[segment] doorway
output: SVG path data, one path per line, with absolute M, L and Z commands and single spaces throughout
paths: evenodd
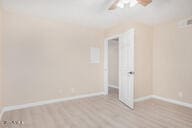
M 115 98 L 118 98 L 119 88 L 119 38 L 114 38 L 116 39 L 112 39 L 108 40 L 108 83 L 109 81 L 108 86 L 108 92 L 109 96 L 111 96 Z
M 134 40 L 135 30 L 133 29 L 129 29 L 129 30 L 125 32 L 115 36 L 107 38 L 105 41 L 104 48 L 104 86 L 105 94 L 108 95 L 112 90 L 112 94 L 114 93 L 119 100 L 126 105 L 132 109 L 134 108 L 134 74 L 135 76 L 134 67 Z

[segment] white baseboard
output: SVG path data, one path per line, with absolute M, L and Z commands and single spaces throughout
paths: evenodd
M 180 101 L 167 98 L 161 97 L 162 96 L 153 95 L 152 98 L 160 100 L 171 103 L 178 105 L 183 106 L 190 108 L 192 108 L 192 104 L 190 103 L 188 103 Z
M 4 107 L 2 112 L 10 111 L 14 110 L 27 108 L 32 107 L 44 105 L 54 103 L 62 102 L 72 100 L 85 98 L 90 97 L 102 95 L 104 95 L 104 92 L 97 92 L 99 93 L 94 93 L 81 95 L 77 96 L 69 97 L 65 98 L 57 99 L 50 100 L 37 102 L 25 104 L 12 106 L 6 106 Z
M 108 87 L 115 88 L 115 89 L 119 89 L 120 88 L 116 85 L 108 85 Z
M 20 109 L 22 109 L 32 107 L 44 105 L 54 103 L 62 102 L 72 100 L 85 98 L 97 96 L 106 94 L 103 92 L 97 92 L 99 93 L 94 93 L 82 95 L 71 97 L 64 98 L 60 99 L 55 99 L 51 100 L 43 101 L 32 103 L 24 104 L 22 105 L 8 106 L 2 108 L 0 114 L 0 121 L 2 117 L 4 112 Z M 134 102 L 139 102 L 151 99 L 156 99 L 171 103 L 178 105 L 183 106 L 190 108 L 192 108 L 192 104 L 190 103 L 183 102 L 175 100 L 162 97 L 155 95 L 148 95 L 150 96 L 146 96 L 135 99 Z
M 146 96 L 138 98 L 135 99 L 134 102 L 139 102 L 147 100 L 152 99 L 152 95 L 148 95 L 150 96 Z
M 151 99 L 156 99 L 167 102 L 178 105 L 183 106 L 190 108 L 192 108 L 192 104 L 190 103 L 182 102 L 180 101 L 167 98 L 155 95 L 148 95 L 150 96 L 141 97 L 134 100 L 135 102 L 139 102 Z

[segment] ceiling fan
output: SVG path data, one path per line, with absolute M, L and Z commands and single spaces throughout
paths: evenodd
M 114 10 L 118 8 L 123 8 L 127 5 L 129 5 L 129 7 L 132 7 L 136 5 L 136 4 L 140 4 L 144 6 L 146 6 L 152 2 L 152 0 L 115 0 L 108 9 L 109 10 Z

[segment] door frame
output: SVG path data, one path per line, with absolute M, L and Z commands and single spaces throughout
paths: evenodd
M 118 34 L 105 38 L 104 43 L 104 94 L 107 95 L 108 95 L 109 80 L 108 69 L 109 71 L 109 66 L 108 62 L 109 58 L 108 58 L 109 40 L 116 39 L 116 38 L 120 38 L 121 34 Z M 118 46 L 119 48 L 119 45 Z
M 109 80 L 108 69 L 109 71 L 109 66 L 108 62 L 109 58 L 108 58 L 109 40 L 114 39 L 122 37 L 121 36 L 124 32 L 119 33 L 121 34 L 115 34 L 111 36 L 105 38 L 104 41 L 104 94 L 107 95 L 108 95 Z M 125 32 L 132 29 L 135 31 L 135 29 L 133 28 L 131 28 L 125 31 Z M 119 73 L 118 73 L 118 75 L 121 75 Z M 118 76 L 118 77 L 119 79 L 120 77 Z M 135 85 L 136 84 L 132 85 L 135 86 Z M 120 46 L 119 44 L 118 47 Z M 135 53 L 135 48 L 134 51 Z M 133 60 L 135 61 L 135 59 Z M 135 66 L 135 62 L 134 63 Z

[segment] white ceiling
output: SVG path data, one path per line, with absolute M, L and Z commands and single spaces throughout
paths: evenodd
M 61 20 L 68 22 L 73 22 L 94 27 L 100 27 L 104 28 L 109 27 L 118 23 L 129 21 L 131 20 L 145 23 L 151 25 L 157 24 L 163 22 L 174 19 L 192 16 L 192 0 L 153 0 L 153 3 L 146 7 L 142 7 L 140 4 L 132 8 L 118 9 L 114 11 L 108 11 L 107 9 L 113 0 L 3 0 L 3 7 L 5 10 L 9 10 L 30 15 Z

